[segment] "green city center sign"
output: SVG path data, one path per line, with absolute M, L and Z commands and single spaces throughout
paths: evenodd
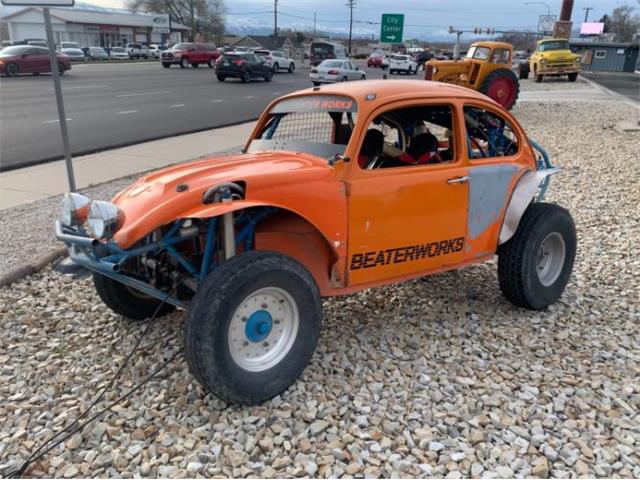
M 380 41 L 382 43 L 402 43 L 403 39 L 404 14 L 382 14 L 381 26 Z

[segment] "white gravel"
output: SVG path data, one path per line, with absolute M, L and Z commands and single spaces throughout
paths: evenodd
M 633 114 L 632 108 L 620 102 L 598 103 L 523 104 L 514 110 L 531 136 L 545 146 L 565 171 L 553 180 L 548 199 L 569 207 L 578 226 L 579 248 L 574 274 L 562 300 L 543 313 L 516 309 L 499 294 L 494 262 L 398 285 L 371 290 L 324 302 L 325 322 L 318 350 L 300 380 L 281 396 L 256 408 L 229 408 L 204 392 L 188 372 L 182 358 L 110 415 L 37 462 L 27 474 L 34 477 L 330 477 L 582 477 L 640 477 L 640 262 L 636 253 L 640 233 L 639 134 L 619 133 L 611 126 Z M 86 406 L 122 361 L 144 325 L 124 322 L 100 303 L 88 278 L 73 284 L 71 279 L 48 269 L 0 292 L 0 475 Z M 182 312 L 160 319 L 110 399 L 114 399 L 181 347 Z

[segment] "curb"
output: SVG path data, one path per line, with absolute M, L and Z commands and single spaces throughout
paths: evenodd
M 67 247 L 60 247 L 41 256 L 31 263 L 30 264 L 15 268 L 4 275 L 0 276 L 0 288 L 10 285 L 30 275 L 32 275 L 42 270 L 48 265 L 58 259 L 67 256 Z

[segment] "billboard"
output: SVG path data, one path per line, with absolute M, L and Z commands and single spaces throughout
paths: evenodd
M 35 6 L 39 7 L 74 6 L 75 0 L 1 0 L 2 5 L 11 6 Z
M 603 33 L 604 29 L 604 23 L 596 22 L 586 22 L 582 23 L 580 33 L 582 35 L 599 35 Z
M 152 21 L 153 25 L 152 30 L 155 33 L 162 33 L 166 34 L 170 33 L 170 20 L 168 14 L 154 14 Z

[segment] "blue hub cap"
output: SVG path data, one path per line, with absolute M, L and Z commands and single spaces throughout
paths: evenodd
M 256 343 L 265 340 L 269 335 L 272 329 L 273 322 L 271 314 L 265 310 L 258 310 L 251 314 L 246 321 L 245 332 L 246 338 L 251 342 Z

